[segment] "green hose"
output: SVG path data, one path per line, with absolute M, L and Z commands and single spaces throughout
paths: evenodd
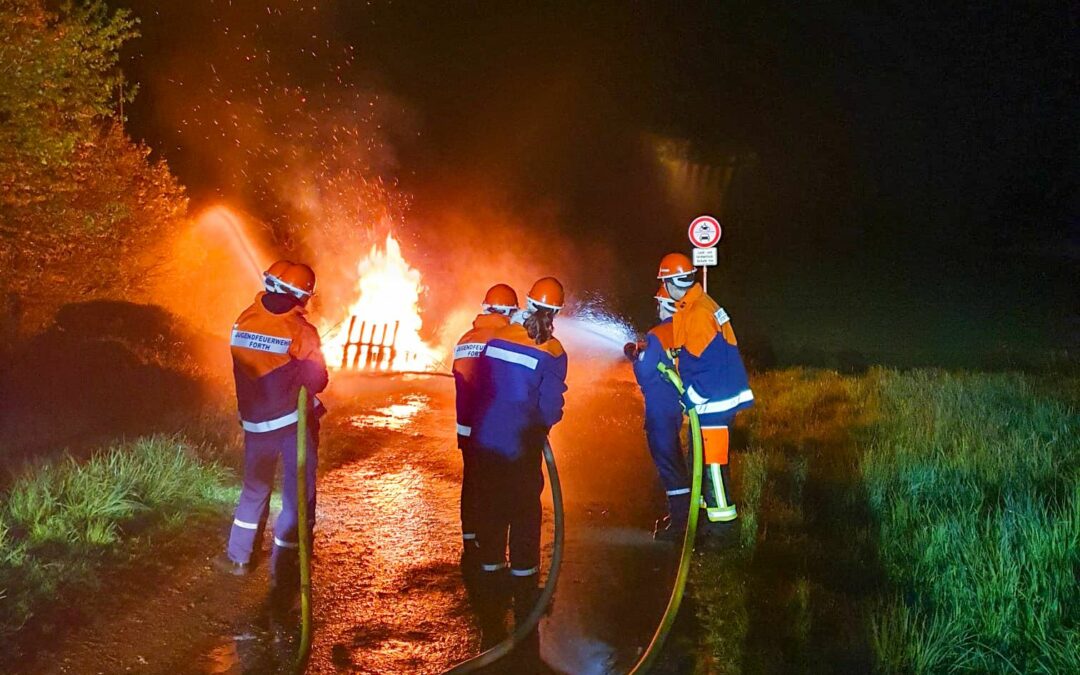
M 459 664 L 447 671 L 444 675 L 454 675 L 473 672 L 494 663 L 508 654 L 536 628 L 547 609 L 554 594 L 561 566 L 564 546 L 564 514 L 562 492 L 554 456 L 549 443 L 545 442 L 543 453 L 551 485 L 554 511 L 554 543 L 550 570 L 544 588 L 529 615 L 515 629 L 512 634 L 486 651 Z
M 675 621 L 680 606 L 689 572 L 694 546 L 701 493 L 701 481 L 703 466 L 701 429 L 696 411 L 692 408 L 688 411 L 692 444 L 693 464 L 689 513 L 676 580 L 663 617 L 650 643 L 638 661 L 629 672 L 633 675 L 647 672 L 652 668 Z M 658 368 L 672 383 L 682 396 L 684 388 L 678 373 L 659 362 Z
M 294 669 L 295 673 L 304 673 L 311 650 L 312 638 L 311 572 L 310 563 L 310 541 L 308 527 L 306 471 L 307 455 L 307 403 L 308 393 L 305 387 L 301 387 L 298 398 L 297 451 L 296 459 L 299 557 L 300 567 L 301 621 L 301 632 L 299 648 Z

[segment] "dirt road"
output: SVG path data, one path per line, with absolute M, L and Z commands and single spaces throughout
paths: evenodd
M 437 673 L 480 650 L 481 630 L 459 569 L 460 540 L 457 508 L 461 458 L 453 443 L 453 384 L 448 378 L 341 379 L 327 398 L 331 409 L 322 436 L 314 589 L 316 624 L 310 673 Z M 648 530 L 661 507 L 659 490 L 640 429 L 640 398 L 626 372 L 571 382 L 566 418 L 552 436 L 567 499 L 567 548 L 562 576 L 552 610 L 540 626 L 540 660 L 520 661 L 493 670 L 590 673 L 623 672 L 652 634 L 670 589 L 675 549 L 653 543 Z M 197 535 L 164 546 L 168 552 L 155 567 L 134 569 L 102 590 L 91 620 L 17 668 L 25 673 L 244 673 L 287 672 L 295 650 L 295 626 L 274 624 L 265 608 L 266 570 L 245 578 L 221 577 L 207 563 L 221 548 L 226 522 L 220 523 L 197 524 Z

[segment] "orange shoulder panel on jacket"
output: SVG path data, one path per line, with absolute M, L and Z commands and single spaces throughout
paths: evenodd
M 657 338 L 661 346 L 665 350 L 669 350 L 675 348 L 674 330 L 674 326 L 673 322 L 665 322 L 654 327 L 649 332 Z
M 720 331 L 715 315 L 718 305 L 704 292 L 699 284 L 694 284 L 684 298 L 677 303 L 677 310 L 672 320 L 674 347 L 685 348 L 695 357 L 699 357 Z
M 288 320 L 292 327 L 294 337 L 289 354 L 297 359 L 322 361 L 324 357 L 321 351 L 321 340 L 317 330 L 306 318 L 303 314 L 298 312 L 294 313 L 290 312 Z
M 553 337 L 542 345 L 537 345 L 534 339 L 529 336 L 527 331 L 522 324 L 512 324 L 499 330 L 495 335 L 493 339 L 499 339 L 542 351 L 544 351 L 556 358 L 563 355 L 565 352 L 561 344 L 557 339 Z

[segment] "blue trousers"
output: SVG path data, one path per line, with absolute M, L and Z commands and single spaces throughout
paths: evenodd
M 690 481 L 682 449 L 680 437 L 683 419 L 681 409 L 676 409 L 673 415 L 666 411 L 664 415 L 659 415 L 650 410 L 646 411 L 645 431 L 650 453 L 657 470 L 667 498 L 669 515 L 675 525 L 680 526 L 686 522 L 689 505 Z
M 497 452 L 476 446 L 480 483 L 480 517 L 478 523 L 478 532 L 482 570 L 489 572 L 506 568 L 506 550 L 509 542 L 511 575 L 519 577 L 535 576 L 539 570 L 542 512 L 541 495 L 544 484 L 541 448 L 529 449 L 522 455 L 512 460 Z
M 480 507 L 480 480 L 477 456 L 469 438 L 458 435 L 458 445 L 462 453 L 463 465 L 463 470 L 460 505 L 460 511 L 463 541 L 468 542 L 474 542 L 477 538 L 477 531 Z
M 277 461 L 280 455 L 284 469 L 282 492 L 282 509 L 273 527 L 274 544 L 271 556 L 271 576 L 276 582 L 285 574 L 292 575 L 297 568 L 298 546 L 298 508 L 297 497 L 296 426 L 264 434 L 245 432 L 245 455 L 243 485 L 230 534 L 227 552 L 230 559 L 239 563 L 249 563 L 267 518 Z M 316 505 L 317 427 L 308 430 L 306 473 L 308 532 L 313 532 Z

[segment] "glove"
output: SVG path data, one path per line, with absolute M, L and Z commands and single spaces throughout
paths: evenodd
M 645 349 L 645 343 L 639 342 L 629 342 L 624 345 L 623 351 L 628 360 L 633 361 L 637 360 L 642 351 Z

